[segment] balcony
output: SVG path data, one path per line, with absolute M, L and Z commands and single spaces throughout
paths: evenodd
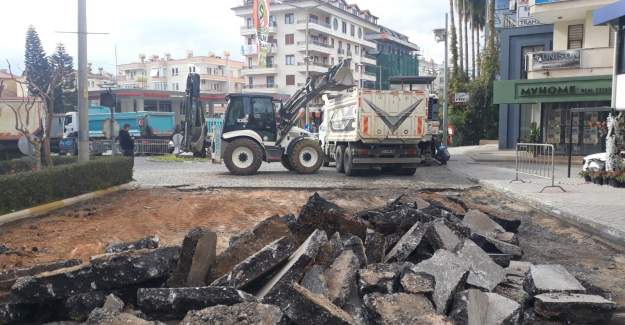
M 308 29 L 325 33 L 332 33 L 331 25 L 321 21 L 310 19 L 309 20 L 308 25 Z M 306 29 L 306 20 L 304 19 L 302 20 L 298 20 L 297 22 L 296 29 L 300 31 L 305 31 Z
M 254 66 L 246 66 L 242 68 L 241 73 L 242 76 L 259 75 L 266 75 L 277 74 L 278 72 L 278 66 L 275 64 L 264 67 Z
M 257 44 L 253 44 L 249 45 L 243 45 L 241 51 L 242 49 L 242 55 L 246 56 L 257 55 L 258 55 L 258 48 Z M 273 44 L 269 47 L 269 54 L 271 54 L 277 51 L 277 46 Z
M 310 62 L 308 66 L 308 70 L 312 73 L 326 73 L 331 66 L 332 65 L 322 63 L 320 62 Z M 306 72 L 306 63 L 304 62 L 299 62 L 297 63 L 298 69 L 298 71 L 304 73 Z
M 612 68 L 614 48 L 588 48 L 583 49 L 560 51 L 553 51 L 529 53 L 527 59 L 528 75 L 528 79 L 554 78 L 563 77 L 588 76 L 597 75 L 608 75 L 612 73 Z
M 335 53 L 335 49 L 328 43 L 321 42 L 316 40 L 309 40 L 308 45 L 308 51 L 311 52 L 315 52 L 323 54 L 331 54 Z M 304 41 L 299 41 L 301 42 L 297 42 L 298 49 L 301 53 L 306 51 L 306 42 Z
M 364 55 L 361 57 L 361 61 L 363 64 L 376 65 L 377 65 L 377 60 L 375 57 L 375 56 L 368 55 Z
M 275 84 L 256 84 L 252 85 L 246 84 L 248 85 L 243 85 L 242 90 L 242 92 L 247 93 L 261 93 L 276 94 L 278 91 L 278 86 Z
M 593 11 L 601 6 L 613 3 L 615 0 L 595 0 L 591 1 L 585 0 L 535 0 L 535 5 L 531 7 L 530 14 L 541 22 L 547 24 L 552 24 L 560 21 L 585 20 L 587 13 Z
M 256 29 L 252 26 L 241 26 L 241 35 L 244 36 L 256 35 Z M 275 34 L 277 31 L 277 23 L 275 22 L 271 22 L 268 29 L 268 33 L 271 34 Z

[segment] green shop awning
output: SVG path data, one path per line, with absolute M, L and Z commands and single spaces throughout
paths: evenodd
M 494 104 L 518 104 L 539 103 L 562 102 L 606 101 L 611 100 L 612 88 L 612 77 L 608 75 L 606 76 L 594 76 L 559 78 L 525 80 L 499 80 L 494 82 Z

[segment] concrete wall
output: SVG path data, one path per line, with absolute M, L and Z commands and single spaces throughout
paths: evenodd
M 501 80 L 514 80 L 522 78 L 521 77 L 522 47 L 543 45 L 546 50 L 552 50 L 553 30 L 553 25 L 543 25 L 518 28 L 505 29 L 500 32 L 501 48 L 500 58 L 501 76 Z M 514 148 L 519 138 L 520 130 L 520 105 L 512 104 L 501 104 L 499 111 L 499 149 L 509 149 Z
M 609 46 L 609 27 L 605 26 L 593 26 L 592 19 L 592 12 L 588 12 L 585 19 L 579 20 L 555 22 L 554 26 L 554 50 L 566 50 L 568 43 L 568 26 L 579 24 L 584 24 L 584 37 L 583 48 L 600 48 Z

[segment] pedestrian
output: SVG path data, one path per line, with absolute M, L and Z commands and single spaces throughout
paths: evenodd
M 122 150 L 124 156 L 129 156 L 129 157 L 134 155 L 134 142 L 129 133 L 130 126 L 129 124 L 125 124 L 122 130 L 119 131 L 119 135 L 118 135 L 120 146 Z

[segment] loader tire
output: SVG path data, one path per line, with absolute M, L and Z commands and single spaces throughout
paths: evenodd
M 321 147 L 316 141 L 304 139 L 294 145 L 289 158 L 289 162 L 293 169 L 295 171 L 300 174 L 310 174 L 315 173 L 320 169 L 324 159 Z
M 338 145 L 336 148 L 335 152 L 336 170 L 339 173 L 344 173 L 344 159 L 345 147 L 342 145 Z
M 281 160 L 281 163 L 284 168 L 290 171 L 293 171 L 293 167 L 290 164 L 288 157 L 284 156 L 283 156 Z
M 237 139 L 227 145 L 225 150 L 223 159 L 227 168 L 232 174 L 245 176 L 246 175 L 252 175 L 256 174 L 262 163 L 262 158 L 263 156 L 261 147 L 255 142 L 249 139 Z

